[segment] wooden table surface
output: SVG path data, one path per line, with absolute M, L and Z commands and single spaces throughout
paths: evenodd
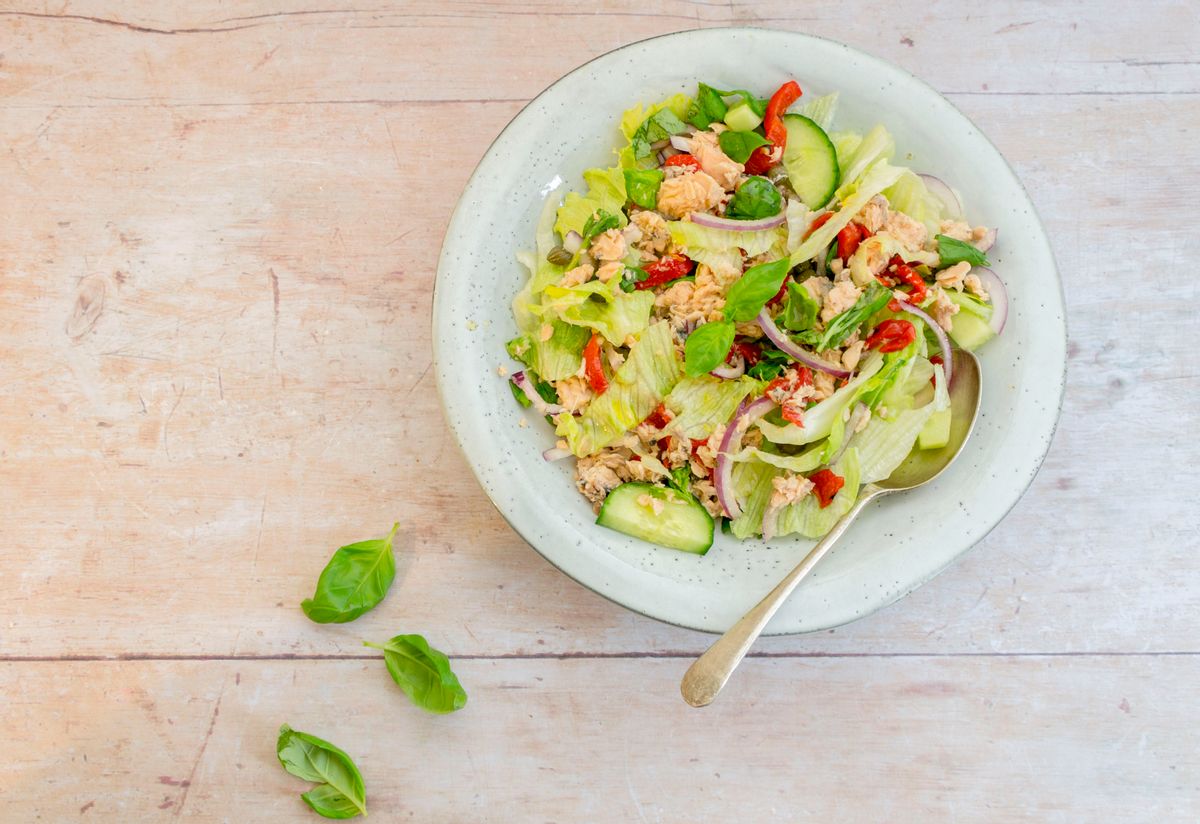
M 1197 193 L 1200 189 L 1200 7 L 1194 2 L 683 2 L 374 2 L 361 9 L 297 2 L 7 0 L 0 9 L 0 716 L 6 753 L 0 779 L 2 821 L 314 821 L 297 796 L 308 786 L 280 770 L 273 746 L 281 722 L 333 740 L 353 755 L 365 775 L 373 821 L 1195 821 L 1200 815 L 1200 525 Z M 711 638 L 635 616 L 565 578 L 522 542 L 489 505 L 444 426 L 431 374 L 429 316 L 435 262 L 447 220 L 468 175 L 497 132 L 532 96 L 572 67 L 626 42 L 669 31 L 744 23 L 832 36 L 892 61 L 930 82 L 977 122 L 1015 166 L 1047 224 L 1066 284 L 1070 331 L 1069 388 L 1055 445 L 1030 492 L 988 539 L 929 585 L 875 616 L 825 634 L 763 640 L 716 706 L 696 712 L 678 698 L 678 677 Z M 394 519 L 404 523 L 397 582 L 383 606 L 350 625 L 314 626 L 298 608 L 334 547 L 383 533 Z M 471 699 L 464 712 L 431 717 L 410 706 L 360 640 L 418 631 L 450 655 Z

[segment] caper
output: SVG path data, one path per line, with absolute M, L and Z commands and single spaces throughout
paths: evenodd
M 558 244 L 548 252 L 546 259 L 551 263 L 557 265 L 566 265 L 570 263 L 574 256 L 562 246 Z

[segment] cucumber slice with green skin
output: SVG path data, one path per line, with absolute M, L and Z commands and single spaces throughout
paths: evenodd
M 787 114 L 781 118 L 788 134 L 782 159 L 790 184 L 803 203 L 811 210 L 820 209 L 830 201 L 840 182 L 840 169 L 835 148 L 825 131 L 809 118 L 796 114 Z
M 724 119 L 725 124 L 735 131 L 751 131 L 762 123 L 762 118 L 745 102 L 728 109 Z
M 700 555 L 704 555 L 713 543 L 714 523 L 712 517 L 696 499 L 672 489 L 641 482 L 630 482 L 618 486 L 608 494 L 601 507 L 596 523 L 634 537 L 666 547 Z
M 961 311 L 953 316 L 952 325 L 949 335 L 959 347 L 969 351 L 974 351 L 996 335 L 986 321 L 978 316 L 965 311 Z
M 948 444 L 950 435 L 951 409 L 948 407 L 931 415 L 918 436 L 917 443 L 918 448 L 923 450 L 941 448 Z

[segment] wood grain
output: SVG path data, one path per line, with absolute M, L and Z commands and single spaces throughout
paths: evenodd
M 20 2 L 0 8 L 0 530 L 0 726 L 17 753 L 0 776 L 0 804 L 30 820 L 246 820 L 309 820 L 269 748 L 281 721 L 330 737 L 361 758 L 377 815 L 418 820 L 710 820 L 735 813 L 747 820 L 1194 820 L 1200 809 L 1194 697 L 1200 633 L 1200 449 L 1200 368 L 1188 330 L 1200 305 L 1200 236 L 1187 228 L 1200 172 L 1194 140 L 1200 129 L 1200 15 L 1193 3 L 929 4 L 602 2 L 582 11 L 552 3 L 375 3 L 361 10 L 303 3 Z M 1013 163 L 1044 218 L 1065 279 L 1071 337 L 1068 393 L 1055 446 L 1029 493 L 985 542 L 934 582 L 874 617 L 822 635 L 764 640 L 731 694 L 705 715 L 689 711 L 676 696 L 676 679 L 709 638 L 632 615 L 566 579 L 527 547 L 490 508 L 443 424 L 430 375 L 429 296 L 443 228 L 472 167 L 520 105 L 567 70 L 619 44 L 669 31 L 734 23 L 830 35 L 900 64 L 949 94 Z M 382 532 L 397 518 L 405 524 L 397 582 L 384 606 L 349 627 L 315 627 L 296 608 L 334 547 Z M 467 712 L 430 719 L 405 706 L 359 641 L 419 630 L 454 657 L 472 696 Z
M 1193 725 L 1192 686 L 1200 676 L 1200 657 L 1100 657 L 1064 658 L 754 660 L 740 673 L 731 693 L 699 713 L 675 695 L 685 661 L 457 661 L 455 666 L 471 697 L 466 708 L 451 717 L 422 714 L 391 684 L 381 662 L 191 662 L 0 665 L 0 688 L 38 697 L 36 717 L 8 704 L 3 710 L 10 751 L 22 754 L 0 777 L 0 803 L 33 821 L 314 821 L 297 796 L 309 786 L 283 773 L 274 757 L 274 739 L 281 722 L 326 738 L 349 752 L 365 775 L 370 819 L 434 822 L 580 821 L 864 821 L 973 819 L 995 821 L 1188 821 L 1200 814 L 1200 757 L 1193 738 L 1178 732 Z

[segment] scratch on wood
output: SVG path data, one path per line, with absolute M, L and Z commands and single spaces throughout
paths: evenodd
M 88 811 L 95 806 L 95 801 L 91 800 L 85 804 L 80 807 L 79 814 L 82 815 Z
M 1011 32 L 1034 24 L 1038 21 L 1024 21 L 1022 22 L 1009 24 L 997 30 L 996 34 Z
M 55 14 L 17 11 L 0 11 L 0 16 L 21 17 L 39 19 L 87 22 L 122 28 L 135 32 L 165 35 L 225 32 L 251 28 L 262 24 L 250 24 L 221 27 L 202 27 L 163 29 L 140 25 L 120 20 L 73 14 Z
M 263 55 L 263 57 L 252 67 L 251 72 L 256 71 L 268 62 L 270 61 L 273 56 L 278 50 L 282 44 L 277 44 Z
M 274 359 L 277 353 L 278 326 L 280 313 L 280 291 L 278 278 L 272 267 L 268 272 L 272 290 L 273 310 L 272 358 Z
M 162 435 L 164 450 L 169 460 L 171 457 L 169 447 L 168 430 L 171 420 L 181 402 L 183 396 L 186 391 L 186 384 L 183 384 L 176 397 L 175 402 L 171 408 L 163 424 Z
M 383 120 L 388 136 L 394 158 L 398 171 L 403 175 L 403 165 L 401 162 L 394 138 L 390 129 L 390 125 L 385 117 Z
M 81 284 L 71 311 L 65 324 L 65 332 L 73 341 L 77 342 L 93 329 L 104 308 L 108 283 L 102 276 L 94 275 L 85 278 Z
M 430 362 L 422 371 L 416 380 L 405 393 L 406 398 L 412 394 L 428 373 L 432 365 Z
M 191 786 L 194 782 L 195 776 L 209 742 L 212 736 L 219 713 L 224 691 L 224 683 L 223 683 L 215 704 L 208 728 L 187 778 L 178 784 L 182 789 L 178 804 L 175 809 L 175 818 L 179 817 L 183 811 Z

